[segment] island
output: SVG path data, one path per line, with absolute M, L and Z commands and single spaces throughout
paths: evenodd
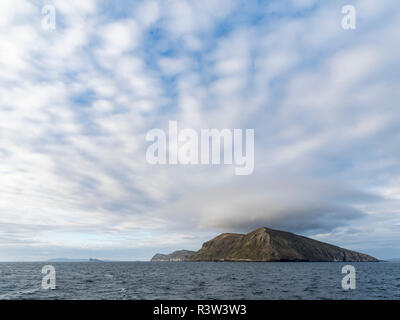
M 183 250 L 174 251 L 174 252 L 170 254 L 162 254 L 158 253 L 153 256 L 151 260 L 152 261 L 188 261 L 190 258 L 195 252 L 196 251 L 184 250 Z
M 49 262 L 107 262 L 105 261 L 110 262 L 113 260 L 102 260 L 95 258 L 84 259 L 74 258 L 56 258 L 47 260 L 45 261 Z
M 369 255 L 357 252 L 288 232 L 262 227 L 245 234 L 231 233 L 224 233 L 211 240 L 204 243 L 201 249 L 196 252 L 181 250 L 168 255 L 162 255 L 158 254 L 153 257 L 151 261 L 221 261 L 244 262 L 377 262 L 379 260 Z M 178 252 L 190 252 L 183 258 L 179 258 Z

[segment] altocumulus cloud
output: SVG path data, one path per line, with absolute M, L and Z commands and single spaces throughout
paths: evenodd
M 398 104 L 399 98 L 400 46 L 397 40 L 400 26 L 400 8 L 396 0 L 361 0 L 351 2 L 357 8 L 357 30 L 342 30 L 341 1 L 281 0 L 264 2 L 232 1 L 112 1 L 51 1 L 56 10 L 56 30 L 48 31 L 41 29 L 41 10 L 47 1 L 2 0 L 0 4 L 0 173 L 0 260 L 43 259 L 56 256 L 97 257 L 120 259 L 147 259 L 158 249 L 198 248 L 202 242 L 221 231 L 248 231 L 261 225 L 294 231 L 355 249 L 363 248 L 380 257 L 399 254 L 400 227 L 399 130 Z M 151 166 L 145 161 L 147 131 L 153 128 L 167 129 L 169 120 L 176 120 L 184 128 L 255 128 L 255 170 L 251 177 L 235 177 L 231 166 Z

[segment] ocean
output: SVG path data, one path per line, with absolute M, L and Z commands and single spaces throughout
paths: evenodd
M 55 263 L 45 262 L 2 262 L 0 266 L 0 299 L 161 299 L 332 299 L 400 299 L 400 263 L 303 263 L 221 262 L 59 262 Z M 342 289 L 342 280 L 346 275 L 341 273 L 342 267 L 347 264 L 354 266 L 356 271 L 356 288 L 347 290 Z M 44 265 L 53 265 L 56 272 L 56 289 L 42 289 L 42 280 L 45 275 L 41 272 Z

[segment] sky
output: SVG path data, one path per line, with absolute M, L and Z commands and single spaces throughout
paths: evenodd
M 1 0 L 0 5 L 0 261 L 36 261 L 60 257 L 126 260 L 148 260 L 157 252 L 167 253 L 180 249 L 197 250 L 206 241 L 222 232 L 248 232 L 262 226 L 284 230 L 373 255 L 381 259 L 400 257 L 400 120 L 398 103 L 400 96 L 400 5 L 398 0 L 346 0 L 342 1 L 290 0 L 220 0 L 216 1 L 156 0 L 145 1 L 47 0 Z M 146 133 L 153 128 L 168 130 L 168 121 L 177 121 L 180 128 L 255 129 L 254 171 L 250 176 L 234 175 L 234 165 L 151 165 L 146 160 Z M 356 10 L 356 29 L 343 29 L 343 5 L 353 5 Z M 56 14 L 55 29 L 42 27 L 48 13 L 41 11 L 45 5 L 51 5 Z

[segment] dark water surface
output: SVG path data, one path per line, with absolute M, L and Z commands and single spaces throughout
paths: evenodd
M 356 289 L 347 291 L 342 289 L 341 282 L 344 275 L 340 271 L 346 263 L 268 263 L 196 262 L 192 263 L 172 262 L 107 262 L 103 263 L 89 262 L 75 262 L 55 263 L 35 262 L 31 263 L 19 262 L 17 263 L 0 263 L 0 299 L 400 299 L 400 263 L 347 263 L 356 267 Z M 56 272 L 56 290 L 46 290 L 41 288 L 43 274 L 41 273 L 42 267 L 47 264 L 54 265 Z

